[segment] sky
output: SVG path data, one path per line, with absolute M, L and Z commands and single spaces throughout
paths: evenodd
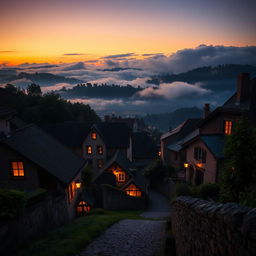
M 65 63 L 87 61 L 100 65 L 115 56 L 121 57 L 125 55 L 131 59 L 144 59 L 153 54 L 162 54 L 166 56 L 170 56 L 183 49 L 189 49 L 204 45 L 244 47 L 256 45 L 256 35 L 255 31 L 256 17 L 256 0 L 250 0 L 124 0 L 11 0 L 0 0 L 0 64 L 11 65 L 26 63 Z

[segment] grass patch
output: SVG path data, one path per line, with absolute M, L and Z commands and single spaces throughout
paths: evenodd
M 70 256 L 75 255 L 86 248 L 87 245 L 98 236 L 106 229 L 115 223 L 123 219 L 144 219 L 139 216 L 140 211 L 105 211 L 104 214 L 99 214 L 95 213 L 87 216 L 78 218 L 62 226 L 51 231 L 46 235 L 40 239 L 35 241 L 30 241 L 30 243 L 24 246 L 18 250 L 17 256 Z

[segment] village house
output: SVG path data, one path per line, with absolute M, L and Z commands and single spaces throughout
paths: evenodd
M 213 183 L 218 181 L 220 176 L 220 171 L 225 160 L 223 151 L 225 143 L 225 137 L 233 133 L 237 120 L 242 118 L 244 116 L 248 117 L 255 126 L 256 122 L 256 88 L 255 79 L 250 80 L 250 75 L 246 73 L 242 73 L 238 75 L 237 86 L 237 91 L 220 107 L 211 112 L 209 104 L 205 104 L 204 113 L 204 118 L 197 125 L 197 127 L 181 140 L 177 140 L 175 136 L 175 131 L 179 131 L 182 125 L 176 128 L 173 134 L 174 139 L 170 144 L 171 138 L 162 136 L 163 146 L 162 156 L 164 160 L 168 159 L 170 164 L 174 164 L 171 155 L 167 149 L 177 152 L 177 162 L 180 167 L 180 173 L 185 173 L 184 178 L 189 182 L 196 185 L 199 185 L 203 183 Z
M 256 122 L 256 104 L 255 100 L 256 94 L 256 86 L 255 79 L 250 80 L 250 75 L 247 73 L 242 73 L 238 75 L 237 84 L 237 90 L 222 106 L 217 108 L 212 113 L 206 104 L 205 117 L 198 126 L 199 134 L 190 140 L 184 143 L 183 146 L 186 150 L 186 180 L 196 185 L 203 183 L 213 183 L 218 181 L 220 176 L 220 171 L 225 160 L 223 151 L 225 143 L 225 137 L 233 133 L 237 120 L 247 116 L 255 126 Z
M 132 161 L 132 133 L 130 129 L 126 124 L 122 123 L 111 123 L 101 122 L 103 123 L 94 124 L 91 128 L 88 134 L 83 143 L 83 156 L 91 165 L 93 169 L 94 173 L 98 173 L 99 171 L 114 154 L 118 151 L 122 152 L 125 157 L 131 161 Z
M 198 118 L 192 118 L 185 121 L 177 127 L 162 135 L 160 141 L 161 139 L 161 158 L 165 164 L 167 164 L 171 165 L 177 169 L 182 169 L 183 163 L 185 159 L 185 153 L 181 145 L 182 144 L 184 140 L 192 131 L 196 130 L 197 126 L 202 119 Z
M 137 170 L 136 166 L 129 160 L 127 158 L 121 151 L 117 151 L 114 155 L 100 170 L 97 175 L 93 178 L 95 184 L 108 184 L 114 186 L 123 191 L 128 195 L 134 197 L 146 197 L 147 191 L 147 187 L 145 179 L 141 172 Z
M 60 143 L 33 124 L 28 125 L 17 119 L 14 112 L 1 107 L 0 110 L 0 157 L 1 161 L 0 170 L 0 188 L 19 189 L 30 193 L 40 188 L 45 190 L 52 195 L 63 195 L 64 205 L 67 206 L 61 210 L 71 218 L 76 217 L 76 208 L 78 195 L 81 191 L 81 173 L 86 165 L 85 159 L 80 158 Z

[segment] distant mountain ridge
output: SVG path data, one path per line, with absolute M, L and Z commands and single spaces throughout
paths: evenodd
M 228 80 L 235 80 L 238 74 L 242 72 L 246 72 L 251 74 L 251 76 L 256 76 L 256 66 L 248 65 L 244 65 L 229 64 L 225 65 L 221 65 L 213 67 L 210 66 L 197 68 L 189 71 L 178 74 L 163 74 L 152 76 L 150 80 L 146 81 L 149 83 L 158 85 L 161 83 L 171 83 L 176 81 L 180 81 L 194 84 L 198 82 L 218 82 Z
M 191 107 L 193 108 L 181 108 L 169 113 L 153 114 L 149 114 L 142 118 L 146 125 L 154 127 L 158 129 L 163 132 L 167 132 L 171 127 L 173 129 L 186 120 L 190 118 L 202 118 L 203 116 L 203 110 L 200 109 L 196 107 Z
M 78 79 L 72 78 L 67 78 L 63 76 L 56 75 L 49 73 L 41 73 L 35 72 L 37 73 L 31 73 L 21 72 L 17 74 L 18 73 L 15 74 L 16 71 L 9 71 L 5 72 L 1 69 L 0 76 L 0 83 L 10 83 L 13 81 L 21 79 L 25 79 L 29 80 L 33 83 L 39 84 L 41 86 L 49 86 L 53 85 L 57 83 L 66 83 L 75 84 L 83 82 L 83 81 Z

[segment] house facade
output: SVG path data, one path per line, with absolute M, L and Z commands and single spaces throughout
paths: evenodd
M 12 116 L 8 113 L 8 119 L 2 111 L 0 118 L 2 124 L 4 119 L 6 127 L 1 126 L 0 145 L 0 157 L 1 161 L 0 170 L 0 188 L 17 189 L 22 190 L 28 193 L 32 193 L 41 188 L 45 190 L 52 195 L 62 195 L 66 203 L 66 214 L 72 219 L 76 214 L 76 210 L 77 198 L 81 191 L 81 173 L 86 165 L 85 161 L 74 154 L 64 146 L 34 125 L 27 125 L 13 129 Z
M 130 129 L 126 124 L 122 123 L 107 123 L 103 122 L 105 123 L 94 124 L 91 128 L 87 136 L 84 141 L 82 146 L 83 158 L 87 160 L 91 165 L 93 169 L 94 173 L 98 173 L 99 171 L 114 154 L 118 151 L 122 152 L 125 157 L 131 161 L 132 161 L 132 133 Z
M 255 80 L 250 80 L 250 76 L 246 73 L 243 73 L 238 76 L 236 93 L 221 106 L 217 108 L 212 112 L 208 111 L 203 120 L 198 124 L 198 133 L 199 134 L 184 142 L 182 146 L 186 151 L 185 172 L 186 170 L 186 180 L 191 183 L 197 185 L 204 183 L 214 183 L 218 181 L 223 164 L 225 160 L 223 151 L 225 143 L 225 138 L 233 133 L 236 125 L 237 120 L 243 117 L 247 117 L 255 124 L 256 117 L 255 112 L 256 85 Z

